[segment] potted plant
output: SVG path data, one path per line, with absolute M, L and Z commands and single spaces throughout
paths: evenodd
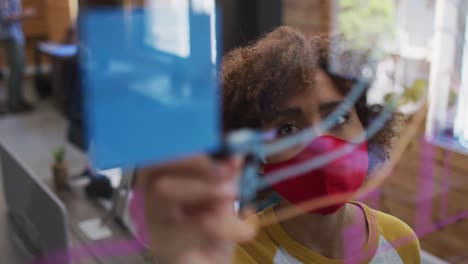
M 53 179 L 55 187 L 59 190 L 61 189 L 68 188 L 68 172 L 67 167 L 65 161 L 65 156 L 66 152 L 64 147 L 63 146 L 58 148 L 53 152 L 54 162 L 54 163 L 52 167 L 53 175 Z

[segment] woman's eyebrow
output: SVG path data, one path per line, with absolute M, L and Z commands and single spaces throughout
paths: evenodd
M 303 115 L 303 113 L 304 113 L 302 109 L 298 107 L 292 107 L 290 108 L 286 108 L 272 111 L 274 112 L 272 113 L 276 116 L 274 117 L 285 116 L 294 116 Z
M 344 101 L 340 100 L 336 100 L 338 101 L 334 101 L 323 103 L 322 102 L 319 106 L 319 111 L 322 112 L 326 112 L 328 113 L 333 111 Z
M 304 111 L 299 107 L 286 107 L 288 108 L 279 109 L 275 109 L 265 114 L 264 119 L 265 123 L 276 122 L 288 118 L 295 119 L 300 118 L 304 118 Z

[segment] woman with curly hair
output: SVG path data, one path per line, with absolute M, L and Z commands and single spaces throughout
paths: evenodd
M 316 137 L 310 142 L 298 144 L 278 153 L 263 157 L 262 174 L 268 175 L 318 157 L 350 144 L 354 146 L 351 151 L 313 170 L 297 172 L 294 177 L 278 182 L 271 181 L 271 190 L 281 197 L 278 202 L 243 221 L 231 207 L 237 196 L 237 184 L 242 164 L 242 157 L 235 157 L 225 161 L 215 161 L 207 156 L 203 155 L 140 171 L 136 183 L 144 195 L 146 219 L 150 240 L 150 246 L 157 263 L 420 263 L 419 243 L 415 234 L 406 224 L 394 217 L 372 209 L 359 202 L 339 202 L 311 210 L 300 206 L 305 202 L 322 197 L 356 193 L 370 170 L 388 158 L 393 139 L 397 136 L 394 119 L 389 122 L 377 134 L 363 142 L 355 140 L 365 133 L 365 129 L 374 117 L 373 111 L 367 107 L 363 96 L 356 102 L 354 107 L 335 119 L 331 126 L 325 127 L 319 125 L 344 102 L 355 83 L 352 79 L 332 73 L 328 65 L 330 41 L 322 37 L 307 38 L 298 31 L 289 27 L 280 27 L 252 45 L 236 49 L 226 55 L 223 65 L 223 120 L 225 132 L 245 128 L 276 132 L 276 140 L 315 127 Z M 283 208 L 293 208 L 300 212 L 299 216 L 282 221 L 276 218 Z M 257 228 L 265 219 L 273 223 L 263 227 Z

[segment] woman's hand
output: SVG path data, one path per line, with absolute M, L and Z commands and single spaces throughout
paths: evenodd
M 36 16 L 37 14 L 37 9 L 33 7 L 26 7 L 28 8 L 24 8 L 23 13 L 23 17 L 26 18 L 31 18 Z
M 137 188 L 143 192 L 146 221 L 150 237 L 150 246 L 157 263 L 231 263 L 234 244 L 251 239 L 255 234 L 255 228 L 241 221 L 232 207 L 237 194 L 237 187 L 238 177 L 241 172 L 242 160 L 238 158 L 233 158 L 226 161 L 217 161 L 205 156 L 197 156 L 186 160 L 143 170 L 137 176 Z

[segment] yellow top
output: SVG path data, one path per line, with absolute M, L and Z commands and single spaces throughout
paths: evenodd
M 393 216 L 371 209 L 362 203 L 352 202 L 363 210 L 366 218 L 369 232 L 369 236 L 363 251 L 359 254 L 348 259 L 331 259 L 320 255 L 303 246 L 288 235 L 282 227 L 277 223 L 261 229 L 255 239 L 247 244 L 239 245 L 236 249 L 234 263 L 251 264 L 257 263 L 266 264 L 293 264 L 306 263 L 335 264 L 344 263 L 397 264 L 401 263 L 408 264 L 420 264 L 420 252 L 419 243 L 417 237 L 411 228 L 406 224 Z M 264 218 L 276 218 L 273 208 L 270 207 L 256 215 L 254 219 L 260 221 Z

